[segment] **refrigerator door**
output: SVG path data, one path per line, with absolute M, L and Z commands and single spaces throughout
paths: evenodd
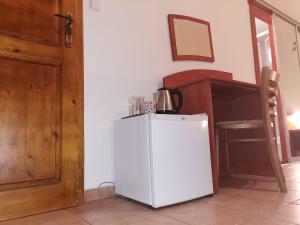
M 152 206 L 156 208 L 189 200 L 213 194 L 212 176 L 207 117 L 206 115 L 195 115 L 191 116 L 175 115 L 151 115 L 150 121 L 151 153 L 151 166 L 152 172 L 151 176 L 152 182 Z

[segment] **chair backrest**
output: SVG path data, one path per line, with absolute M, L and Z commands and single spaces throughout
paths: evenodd
M 268 121 L 273 128 L 273 125 L 274 119 L 277 115 L 277 109 L 276 111 L 277 104 L 277 100 L 276 100 L 278 92 L 279 80 L 279 75 L 276 71 L 272 70 L 268 67 L 264 67 L 262 70 L 261 77 L 261 92 L 262 108 L 264 119 L 267 123 Z
M 274 71 L 267 67 L 262 68 L 261 83 L 261 95 L 262 109 L 264 124 L 265 135 L 267 140 L 267 145 L 273 169 L 274 174 L 277 179 L 281 192 L 287 192 L 287 188 L 285 182 L 285 178 L 282 170 L 281 163 L 279 159 L 276 137 L 275 126 L 274 127 L 275 121 L 275 117 L 277 116 L 276 103 L 276 98 L 278 93 L 279 85 L 279 74 L 275 71 Z
M 275 122 L 275 118 L 277 115 L 277 98 L 279 82 L 279 74 L 275 71 L 269 68 L 270 67 L 265 67 L 262 69 L 261 78 L 261 96 L 262 110 L 264 125 L 265 135 L 267 139 L 268 147 L 269 151 L 274 153 L 272 154 L 277 156 L 275 157 L 278 158 L 278 152 L 276 140 Z M 279 159 L 278 162 L 279 164 Z

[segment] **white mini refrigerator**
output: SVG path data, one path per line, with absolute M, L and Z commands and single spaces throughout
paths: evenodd
M 170 115 L 148 114 L 140 116 L 119 120 L 115 122 L 115 177 L 116 181 L 115 188 L 116 193 L 129 198 L 149 205 L 156 208 L 178 203 L 206 196 L 213 195 L 213 189 L 211 163 L 207 115 L 203 114 L 199 115 Z

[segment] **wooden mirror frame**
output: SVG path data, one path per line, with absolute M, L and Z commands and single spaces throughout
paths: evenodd
M 255 17 L 263 21 L 268 24 L 270 35 L 270 43 L 272 59 L 272 69 L 277 71 L 277 63 L 275 43 L 272 18 L 273 12 L 259 3 L 255 0 L 248 0 L 249 7 L 250 13 L 250 19 L 252 38 L 253 50 L 255 69 L 256 84 L 260 84 L 261 76 L 260 66 L 259 59 L 257 41 L 257 34 L 256 30 Z M 288 163 L 287 148 L 287 141 L 285 135 L 285 128 L 283 120 L 284 116 L 282 106 L 280 89 L 277 98 L 277 105 L 278 103 L 277 110 L 278 114 L 279 132 L 281 143 L 282 163 Z
M 173 61 L 185 60 L 198 61 L 215 62 L 214 53 L 212 39 L 210 24 L 209 22 L 202 20 L 186 16 L 180 15 L 171 14 L 169 15 L 168 16 L 170 35 L 171 45 L 172 51 Z M 208 32 L 210 45 L 211 57 L 204 56 L 198 55 L 182 55 L 178 54 L 177 49 L 176 34 L 175 30 L 174 19 L 177 19 L 190 21 L 201 24 L 202 25 L 206 25 L 208 28 Z
M 251 0 L 248 0 L 250 12 L 250 17 L 252 36 L 253 50 L 255 67 L 256 81 L 257 84 L 260 84 L 261 76 L 259 57 L 259 53 L 257 43 L 257 33 L 256 29 L 255 18 L 257 18 L 262 21 L 268 24 L 270 39 L 270 44 L 272 60 L 272 69 L 276 71 L 277 69 L 277 63 L 275 45 L 272 17 L 273 12 L 268 9 L 267 9 L 255 1 Z

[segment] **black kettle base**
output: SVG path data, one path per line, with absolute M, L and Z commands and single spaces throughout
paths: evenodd
M 178 114 L 178 113 L 174 111 L 165 110 L 161 111 L 163 110 L 159 111 L 156 111 L 156 114 L 174 114 L 172 115 Z

